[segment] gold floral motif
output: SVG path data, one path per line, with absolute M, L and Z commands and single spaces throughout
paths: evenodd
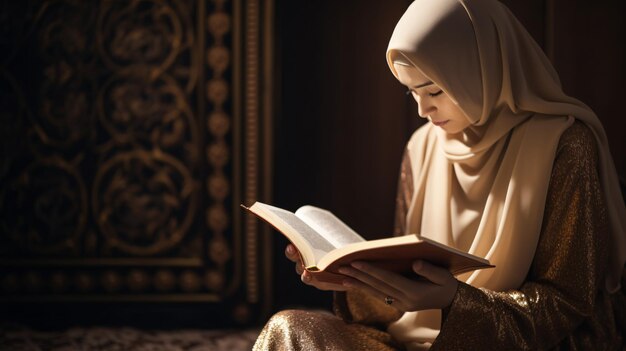
M 142 270 L 138 269 L 134 269 L 129 272 L 126 281 L 127 285 L 132 292 L 141 292 L 147 289 L 150 284 L 150 278 L 146 272 Z
M 0 208 L 9 205 L 17 215 L 0 218 L 0 222 L 7 233 L 7 238 L 17 247 L 31 252 L 46 253 L 65 252 L 74 249 L 85 227 L 87 219 L 87 196 L 85 186 L 82 179 L 75 166 L 58 157 L 52 157 L 32 162 L 4 193 L 4 202 L 0 204 Z
M 155 275 L 154 280 L 154 286 L 158 292 L 168 292 L 172 290 L 176 287 L 176 278 L 171 270 L 163 269 L 158 271 Z
M 103 126 L 117 143 L 129 143 L 143 146 L 148 149 L 155 146 L 165 150 L 178 148 L 196 144 L 198 140 L 197 133 L 191 110 L 188 104 L 183 91 L 179 88 L 173 78 L 165 75 L 153 80 L 137 75 L 129 75 L 120 73 L 105 83 L 98 96 L 99 116 Z
M 163 58 L 169 51 L 167 46 L 177 43 L 168 41 L 165 33 L 160 33 L 154 30 L 154 27 L 146 27 L 140 24 L 134 23 L 124 22 L 114 29 L 113 37 L 110 44 L 110 51 L 114 57 L 120 61 L 134 61 L 145 62 L 156 61 Z M 140 14 L 138 19 L 142 19 Z
M 215 137 L 219 137 L 223 138 L 227 134 L 230 129 L 230 121 L 227 114 L 222 111 L 215 111 L 210 113 L 208 121 L 208 129 Z
M 226 13 L 222 12 L 218 12 L 208 16 L 208 24 L 207 22 L 209 32 L 214 36 L 218 38 L 222 37 L 230 31 L 230 17 Z
M 60 52 L 64 53 L 67 57 L 76 60 L 80 60 L 89 47 L 89 41 L 81 27 L 84 27 L 89 18 L 80 18 L 85 15 L 84 9 L 79 6 L 67 6 L 63 9 L 58 8 L 57 11 L 66 11 L 65 17 L 59 16 L 53 8 L 41 18 L 38 40 L 39 48 L 42 55 L 47 58 L 58 58 Z
M 31 105 L 34 113 L 28 115 L 41 144 L 57 147 L 65 151 L 77 143 L 85 141 L 92 134 L 91 125 L 93 121 L 95 80 L 93 75 L 84 73 L 93 71 L 93 61 L 89 58 L 92 48 L 86 34 L 82 29 L 92 20 L 85 6 L 66 3 L 48 7 L 39 14 L 36 36 L 36 53 L 43 71 L 43 79 L 37 83 L 37 103 Z
M 122 280 L 120 276 L 117 272 L 111 270 L 107 270 L 102 274 L 101 281 L 102 286 L 106 291 L 110 292 L 116 292 L 121 289 L 122 284 Z
M 219 141 L 219 142 L 209 145 L 207 149 L 208 159 L 212 166 L 220 168 L 225 166 L 229 159 L 229 152 L 227 147 L 224 141 Z
M 217 237 L 211 240 L 209 244 L 209 255 L 213 261 L 219 264 L 223 264 L 228 261 L 231 257 L 231 253 L 229 248 L 225 240 L 221 238 Z
M 222 204 L 217 204 L 219 205 L 214 205 L 210 207 L 207 211 L 207 219 L 209 228 L 213 231 L 218 232 L 222 232 L 228 227 L 229 217 Z
M 228 97 L 229 93 L 229 87 L 227 82 L 223 79 L 211 79 L 207 84 L 207 96 L 210 101 L 220 106 L 225 102 Z
M 77 273 L 74 279 L 74 284 L 79 291 L 82 292 L 89 292 L 93 290 L 95 286 L 95 283 L 93 278 L 90 273 L 84 272 L 80 272 L 78 273 Z
M 242 179 L 233 179 L 235 173 L 248 177 L 250 173 L 237 168 L 245 162 L 233 156 L 239 129 L 231 106 L 240 90 L 232 79 L 241 65 L 232 61 L 237 56 L 230 46 L 235 42 L 231 12 L 240 4 L 229 4 L 228 0 L 195 1 L 177 0 L 102 1 L 97 3 L 66 0 L 33 3 L 33 14 L 16 19 L 28 18 L 25 30 L 14 30 L 22 40 L 11 38 L 0 45 L 3 50 L 8 44 L 8 55 L 0 50 L 2 65 L 16 57 L 20 43 L 27 43 L 39 65 L 36 72 L 13 72 L 10 65 L 0 67 L 1 150 L 21 150 L 1 159 L 0 212 L 9 206 L 21 206 L 14 216 L 0 217 L 3 237 L 0 243 L 0 257 L 10 260 L 23 254 L 40 260 L 16 273 L 3 274 L 0 284 L 3 296 L 25 294 L 35 299 L 53 293 L 62 300 L 81 292 L 82 298 L 124 298 L 129 291 L 138 295 L 161 293 L 178 298 L 189 292 L 221 297 L 224 301 L 241 287 L 243 264 L 239 227 L 233 226 L 233 209 Z M 22 94 L 30 75 L 41 78 L 32 94 Z M 87 267 L 68 262 L 86 262 L 79 259 L 86 258 Z M 154 273 L 150 267 L 165 267 Z M 17 28 L 10 20 L 10 32 Z M 40 266 L 49 261 L 52 268 Z M 180 268 L 172 269 L 167 261 Z
M 67 61 L 61 59 L 61 61 L 53 63 L 48 66 L 44 69 L 45 78 L 51 83 L 57 85 L 62 85 L 67 84 L 70 80 L 74 73 L 73 68 L 69 65 Z
M 181 273 L 180 278 L 180 285 L 182 290 L 186 292 L 197 292 L 201 287 L 201 281 L 198 275 L 194 272 L 190 270 L 186 270 Z
M 212 204 L 206 211 L 206 221 L 212 236 L 207 247 L 209 259 L 217 265 L 216 269 L 208 271 L 205 275 L 205 284 L 210 291 L 219 291 L 225 288 L 225 276 L 226 263 L 233 258 L 229 243 L 225 238 L 225 232 L 230 229 L 230 215 L 225 209 L 225 202 L 230 193 L 231 182 L 225 177 L 226 169 L 230 160 L 230 146 L 225 142 L 231 127 L 231 116 L 226 113 L 226 104 L 230 97 L 231 82 L 228 77 L 224 76 L 231 64 L 231 56 L 230 49 L 223 46 L 225 37 L 231 31 L 231 18 L 224 10 L 225 1 L 214 1 L 215 11 L 207 16 L 207 29 L 211 36 L 214 45 L 206 50 L 206 61 L 212 73 L 212 77 L 206 84 L 206 98 L 211 103 L 212 109 L 207 115 L 207 128 L 212 138 L 211 144 L 206 147 L 206 156 L 212 171 L 206 179 L 206 190 Z M 238 273 L 228 275 L 235 278 Z
M 192 222 L 195 213 L 189 210 L 195 208 L 196 198 L 195 183 L 187 169 L 180 161 L 164 153 L 138 151 L 131 153 L 118 155 L 102 166 L 94 182 L 94 191 L 103 197 L 94 196 L 94 212 L 96 220 L 110 246 L 135 255 L 146 255 L 158 253 L 177 245 L 184 236 Z
M 24 287 L 25 287 L 26 291 L 33 293 L 41 291 L 43 287 L 43 280 L 40 273 L 35 271 L 29 271 L 24 274 L 22 278 Z
M 213 175 L 209 177 L 208 184 L 209 194 L 214 198 L 220 200 L 225 200 L 229 193 L 229 183 L 227 178 L 222 174 L 216 174 L 218 175 Z
M 207 288 L 211 291 L 218 291 L 222 290 L 224 285 L 225 279 L 223 274 L 220 270 L 208 269 L 205 274 L 205 283 Z
M 99 14 L 97 36 L 97 44 L 105 63 L 112 69 L 118 69 L 123 67 L 134 66 L 142 67 L 149 70 L 152 77 L 156 77 L 170 68 L 182 50 L 190 46 L 193 41 L 192 32 L 186 29 L 185 23 L 190 23 L 183 15 L 189 13 L 183 2 L 176 2 L 176 8 L 172 7 L 171 2 L 153 0 L 145 0 L 141 1 L 105 1 Z
M 55 293 L 61 293 L 66 291 L 69 287 L 69 278 L 64 272 L 60 271 L 56 271 L 51 274 L 49 278 L 51 290 Z
M 207 62 L 212 69 L 218 74 L 222 73 L 229 67 L 230 63 L 230 54 L 229 50 L 225 47 L 221 46 L 215 46 L 207 49 Z

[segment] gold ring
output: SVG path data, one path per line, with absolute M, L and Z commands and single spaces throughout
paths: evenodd
M 395 300 L 395 299 L 389 296 L 385 297 L 384 301 L 387 305 L 391 305 Z

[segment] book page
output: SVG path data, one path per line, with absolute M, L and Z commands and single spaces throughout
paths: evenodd
M 301 219 L 291 212 L 269 205 L 263 204 L 263 209 L 270 212 L 281 220 L 287 225 L 291 227 L 302 236 L 300 237 L 305 240 L 313 251 L 313 253 L 317 261 L 325 254 L 335 248 L 333 245 Z M 292 241 L 297 239 L 294 238 Z
M 295 212 L 295 215 L 301 218 L 306 223 L 330 242 L 334 247 L 339 248 L 348 244 L 365 241 L 366 240 L 353 230 L 347 225 L 329 211 L 309 205 L 302 207 Z

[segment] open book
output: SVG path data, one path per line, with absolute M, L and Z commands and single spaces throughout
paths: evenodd
M 488 260 L 469 254 L 417 235 L 407 235 L 367 241 L 329 211 L 312 206 L 302 206 L 295 213 L 256 201 L 250 208 L 242 206 L 277 229 L 299 250 L 305 268 L 320 280 L 339 283 L 343 277 L 336 270 L 356 260 L 366 261 L 382 268 L 405 274 L 412 272 L 412 263 L 416 260 L 420 259 L 448 269 L 454 275 L 478 269 L 493 267 Z

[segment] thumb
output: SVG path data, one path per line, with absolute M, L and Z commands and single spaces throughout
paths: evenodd
M 443 285 L 447 283 L 451 277 L 451 273 L 446 269 L 429 263 L 421 260 L 418 260 L 413 263 L 412 268 L 415 273 L 438 285 Z

